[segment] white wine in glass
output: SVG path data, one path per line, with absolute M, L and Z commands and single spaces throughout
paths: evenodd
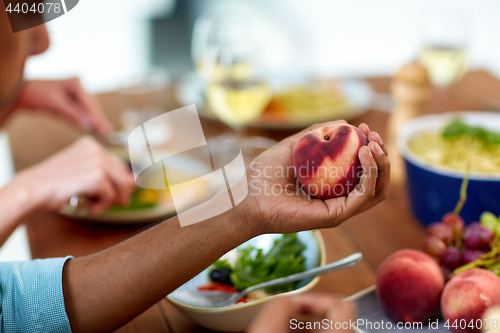
M 465 13 L 458 7 L 453 9 L 437 7 L 438 8 L 430 8 L 426 11 L 422 13 L 422 29 L 420 54 L 418 59 L 428 70 L 432 83 L 437 86 L 443 88 L 447 87 L 458 80 L 466 73 L 468 65 L 466 50 L 467 40 L 467 21 Z
M 193 34 L 192 51 L 193 61 L 198 72 L 203 79 L 206 107 L 221 121 L 230 127 L 233 133 L 219 136 L 222 141 L 233 140 L 240 146 L 243 152 L 252 154 L 257 149 L 266 149 L 275 144 L 274 140 L 256 136 L 247 136 L 246 130 L 249 124 L 258 118 L 264 111 L 271 97 L 271 90 L 266 80 L 267 73 L 265 57 L 258 37 L 255 32 L 254 21 L 247 13 L 234 13 L 230 15 L 204 15 L 197 20 Z
M 270 97 L 270 91 L 268 86 L 265 82 L 248 80 L 235 80 L 229 79 L 214 82 L 210 84 L 207 90 L 207 101 L 210 108 L 223 122 L 233 127 L 239 127 L 244 126 L 251 122 L 260 116 L 268 102 Z
M 457 81 L 466 73 L 468 64 L 467 63 L 467 58 L 465 48 L 460 47 L 435 45 L 423 46 L 419 56 L 419 61 L 427 68 L 432 82 L 438 86 L 447 86 Z

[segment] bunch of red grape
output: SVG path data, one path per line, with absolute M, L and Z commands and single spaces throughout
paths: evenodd
M 424 242 L 423 250 L 437 261 L 440 265 L 446 277 L 450 276 L 452 271 L 465 264 L 470 263 L 491 250 L 491 245 L 496 233 L 500 232 L 500 221 L 494 214 L 486 212 L 481 215 L 480 222 L 475 222 L 465 227 L 463 219 L 460 216 L 453 213 L 447 213 L 440 222 L 431 223 L 427 228 L 427 236 Z

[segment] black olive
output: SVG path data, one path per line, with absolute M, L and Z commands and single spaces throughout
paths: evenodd
M 220 282 L 221 271 L 217 269 L 213 269 L 210 273 L 210 279 L 215 282 Z
M 224 284 L 232 286 L 233 285 L 230 279 L 230 276 L 231 270 L 226 268 L 227 269 L 224 269 L 220 270 L 219 277 L 219 282 Z

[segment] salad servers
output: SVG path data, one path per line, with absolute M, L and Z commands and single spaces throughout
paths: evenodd
M 335 262 L 321 266 L 299 273 L 276 279 L 255 285 L 247 288 L 237 293 L 233 293 L 216 291 L 186 291 L 177 293 L 173 298 L 182 303 L 189 306 L 210 308 L 223 307 L 231 305 L 244 296 L 251 292 L 262 289 L 279 285 L 312 277 L 352 266 L 359 262 L 362 258 L 362 253 L 358 252 Z

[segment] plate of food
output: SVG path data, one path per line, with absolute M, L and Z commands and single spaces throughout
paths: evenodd
M 311 289 L 319 280 L 318 276 L 250 293 L 233 305 L 215 308 L 187 305 L 192 304 L 189 297 L 191 291 L 213 291 L 234 292 L 245 289 L 246 287 L 304 271 L 326 264 L 326 255 L 324 243 L 319 231 L 307 231 L 294 234 L 270 234 L 262 235 L 252 239 L 226 254 L 211 266 L 167 296 L 168 301 L 189 318 L 200 325 L 214 330 L 228 332 L 240 332 L 245 330 L 250 322 L 265 302 L 272 298 L 287 295 L 301 293 Z
M 88 209 L 88 199 L 84 197 L 76 195 L 71 198 L 70 202 L 61 209 L 60 214 L 69 217 L 81 220 L 120 224 L 129 224 L 144 223 L 152 220 L 174 216 L 177 212 L 169 189 L 164 190 L 148 189 L 136 187 L 131 196 L 129 206 L 113 206 L 101 214 L 91 215 Z M 206 178 L 196 178 L 195 174 L 200 176 L 211 172 L 211 168 L 203 163 L 193 158 L 179 155 L 175 157 L 175 163 L 170 163 L 175 170 L 168 171 L 170 174 L 177 173 L 182 177 L 193 178 L 182 190 L 176 203 L 182 206 L 182 210 L 192 207 L 204 201 L 214 194 L 217 184 L 213 184 L 207 183 Z M 151 178 L 154 183 L 153 174 Z
M 273 76 L 268 81 L 271 91 L 271 97 L 261 115 L 248 125 L 252 127 L 275 129 L 279 128 L 286 129 L 304 128 L 315 123 L 341 119 L 351 119 L 362 114 L 370 107 L 374 94 L 369 84 L 361 80 L 352 79 L 330 80 L 311 80 L 304 77 L 290 76 Z M 205 100 L 205 83 L 194 73 L 188 73 L 177 82 L 175 93 L 178 102 L 182 105 L 196 104 L 199 111 L 200 116 L 214 120 L 218 120 L 217 116 L 207 107 Z

